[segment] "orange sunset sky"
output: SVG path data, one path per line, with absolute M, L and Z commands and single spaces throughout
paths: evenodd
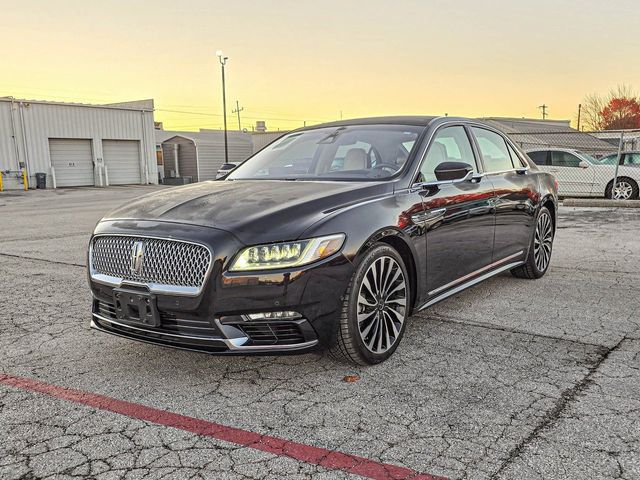
M 0 1 L 0 94 L 21 98 L 100 103 L 152 98 L 156 101 L 156 120 L 163 121 L 166 129 L 191 130 L 222 127 L 220 70 L 214 51 L 221 49 L 228 55 L 227 84 L 229 127 L 237 129 L 237 117 L 230 113 L 237 99 L 242 107 L 242 126 L 250 129 L 257 119 L 265 119 L 269 129 L 286 129 L 341 118 L 398 114 L 540 117 L 539 105 L 547 103 L 551 118 L 575 119 L 578 104 L 586 94 L 606 91 L 620 83 L 640 88 L 639 40 L 640 16 L 637 0 L 597 1 L 531 0 L 527 1 L 335 0 L 316 1 L 118 0 L 35 0 Z

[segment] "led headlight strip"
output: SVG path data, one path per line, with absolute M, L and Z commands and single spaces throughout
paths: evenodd
M 253 246 L 243 249 L 233 262 L 228 271 L 245 271 L 275 269 L 287 268 L 306 265 L 327 257 L 337 252 L 341 249 L 346 236 L 343 233 L 291 242 L 285 242 Z

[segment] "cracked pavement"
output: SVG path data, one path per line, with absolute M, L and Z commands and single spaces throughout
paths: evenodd
M 534 282 L 501 275 L 428 309 L 411 319 L 401 346 L 390 360 L 376 367 L 351 367 L 318 354 L 280 357 L 216 357 L 141 344 L 89 330 L 90 293 L 86 283 L 85 252 L 91 229 L 104 212 L 155 187 L 115 187 L 107 189 L 71 189 L 0 195 L 0 267 L 3 297 L 0 318 L 0 372 L 81 390 L 251 431 L 450 478 L 489 479 L 640 479 L 640 242 L 640 216 L 632 209 L 561 208 L 551 269 L 544 278 Z M 361 477 L 297 460 L 0 384 L 0 478 L 114 478 L 329 479 Z M 341 379 L 346 375 L 359 374 L 360 380 L 349 384 Z

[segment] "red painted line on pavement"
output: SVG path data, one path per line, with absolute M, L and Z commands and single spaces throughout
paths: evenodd
M 38 393 L 141 420 L 164 426 L 178 429 L 232 443 L 277 455 L 320 466 L 332 470 L 339 470 L 377 480 L 446 480 L 445 478 L 418 472 L 408 468 L 374 461 L 369 459 L 336 451 L 294 442 L 278 438 L 166 411 L 85 391 L 49 384 L 32 379 L 5 374 L 0 374 L 0 384 Z

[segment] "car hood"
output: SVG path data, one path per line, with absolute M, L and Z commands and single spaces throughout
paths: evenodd
M 136 199 L 110 213 L 102 221 L 108 221 L 128 219 L 177 222 L 221 229 L 232 233 L 243 243 L 250 244 L 297 239 L 310 226 L 339 209 L 392 192 L 392 185 L 388 182 L 331 182 L 309 181 L 210 181 L 159 191 Z

